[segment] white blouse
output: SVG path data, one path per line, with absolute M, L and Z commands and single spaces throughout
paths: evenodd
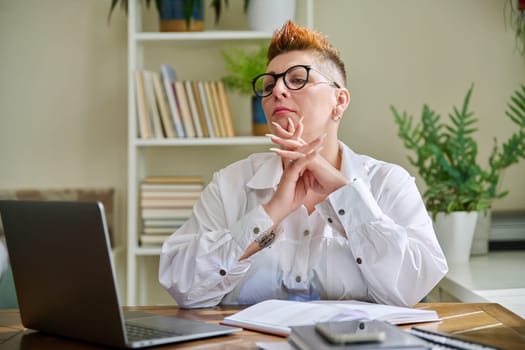
M 351 149 L 342 143 L 342 171 L 352 182 L 334 192 L 324 201 L 316 205 L 315 209 L 309 216 L 305 207 L 300 207 L 284 219 L 276 228 L 276 238 L 271 246 L 242 261 L 238 259 L 255 237 L 269 229 L 274 224 L 262 207 L 272 196 L 283 172 L 280 157 L 272 153 L 256 153 L 217 172 L 195 205 L 190 219 L 164 242 L 161 253 L 159 276 L 160 282 L 181 307 L 208 307 L 220 304 L 252 304 L 269 298 L 296 300 L 335 299 L 352 299 L 404 306 L 411 306 L 420 301 L 448 271 L 447 263 L 433 230 L 432 223 L 412 176 L 399 166 L 354 153 Z

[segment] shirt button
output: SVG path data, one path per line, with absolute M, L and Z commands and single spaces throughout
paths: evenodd
M 310 232 L 309 230 L 304 230 L 303 233 L 304 236 L 308 236 Z
M 362 260 L 359 256 L 356 260 L 357 264 L 361 264 L 362 262 Z
M 334 221 L 330 218 L 328 218 L 328 222 L 331 223 Z
M 301 276 L 296 276 L 295 280 L 296 280 L 297 283 L 300 283 L 302 279 L 301 280 Z
M 343 209 L 339 209 L 338 214 L 340 215 L 344 215 L 345 214 L 345 210 Z
M 259 227 L 255 227 L 253 230 L 254 235 L 255 234 L 258 234 L 260 231 Z
M 222 268 L 219 272 L 219 273 L 221 276 L 225 276 L 226 275 L 226 271 L 223 269 Z

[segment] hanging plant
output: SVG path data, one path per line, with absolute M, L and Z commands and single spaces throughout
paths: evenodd
M 511 28 L 515 31 L 516 47 L 520 54 L 525 58 L 525 0 L 508 0 L 507 5 L 506 3 L 509 24 Z

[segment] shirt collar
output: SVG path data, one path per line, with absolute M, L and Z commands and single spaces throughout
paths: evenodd
M 352 181 L 357 178 L 362 179 L 367 185 L 370 189 L 370 182 L 368 176 L 368 168 L 364 160 L 362 155 L 357 154 L 353 151 L 346 145 L 340 141 L 340 145 L 342 152 L 342 158 L 341 171 Z
M 264 189 L 275 188 L 279 182 L 283 172 L 281 158 L 275 154 L 270 154 L 258 168 L 256 164 L 253 164 L 254 168 L 257 169 L 251 179 L 247 182 L 247 187 L 253 189 Z
M 281 158 L 274 153 L 264 160 L 260 167 L 257 167 L 255 163 L 253 168 L 257 169 L 252 177 L 247 183 L 247 187 L 253 189 L 264 189 L 275 188 L 279 182 L 283 172 Z M 342 152 L 342 156 L 341 171 L 351 180 L 358 178 L 362 179 L 370 188 L 369 180 L 367 176 L 368 171 L 361 156 L 352 151 L 348 146 L 341 142 L 340 143 L 340 148 Z

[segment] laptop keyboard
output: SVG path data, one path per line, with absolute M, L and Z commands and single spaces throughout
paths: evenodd
M 126 329 L 128 341 L 134 341 L 163 338 L 170 337 L 179 335 L 178 333 L 145 327 L 130 324 L 126 324 Z

